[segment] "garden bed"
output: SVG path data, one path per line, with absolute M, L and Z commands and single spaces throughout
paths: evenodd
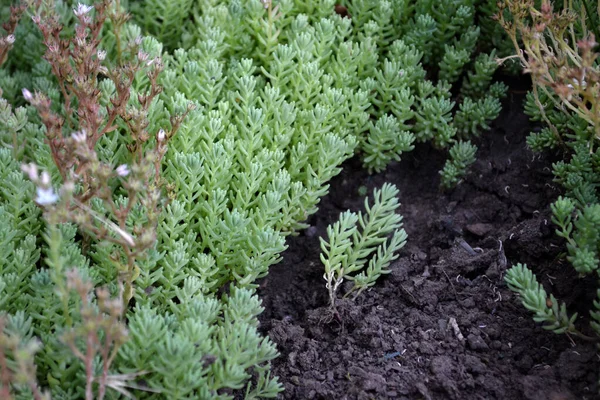
M 600 149 L 598 54 L 594 53 L 600 20 L 587 0 L 576 0 L 554 10 L 548 1 L 510 0 L 405 1 L 335 0 L 122 1 L 106 0 L 74 4 L 16 0 L 0 8 L 0 173 L 0 398 L 37 398 L 242 399 L 590 399 L 599 397 L 600 289 Z M 523 70 L 531 83 L 500 77 Z M 366 195 L 376 198 L 367 212 L 361 213 Z
M 599 365 L 595 345 L 545 331 L 535 322 L 502 280 L 506 267 L 519 262 L 528 263 L 545 285 L 553 285 L 552 292 L 587 319 L 585 306 L 592 303 L 585 293 L 593 294 L 593 290 L 572 291 L 576 277 L 574 271 L 559 255 L 563 248 L 550 224 L 549 205 L 561 192 L 552 182 L 551 161 L 526 149 L 525 136 L 532 128 L 522 111 L 523 91 L 517 88 L 510 91 L 503 112 L 490 131 L 479 140 L 478 160 L 467 178 L 455 191 L 442 195 L 439 191 L 439 172 L 445 158 L 427 145 L 420 145 L 402 161 L 391 165 L 384 173 L 369 176 L 355 159 L 347 163 L 342 174 L 333 180 L 329 195 L 321 201 L 319 212 L 309 220 L 311 227 L 288 241 L 290 247 L 284 254 L 284 261 L 271 269 L 269 276 L 262 282 L 260 292 L 266 310 L 261 316 L 262 329 L 276 342 L 281 355 L 274 363 L 273 373 L 279 376 L 285 388 L 282 399 L 597 399 L 597 373 Z M 391 267 L 392 272 L 356 300 L 339 303 L 340 318 L 331 318 L 319 255 L 319 238 L 342 210 L 361 210 L 363 198 L 359 194 L 359 187 L 366 186 L 370 193 L 385 182 L 395 183 L 400 191 L 401 209 L 409 241 Z M 476 249 L 470 253 L 465 243 Z

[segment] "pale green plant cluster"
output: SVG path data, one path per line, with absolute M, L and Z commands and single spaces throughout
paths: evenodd
M 365 212 L 357 212 L 347 211 L 341 214 L 338 221 L 327 227 L 327 239 L 321 238 L 321 260 L 325 268 L 324 278 L 329 292 L 330 305 L 334 311 L 338 290 L 345 281 L 353 281 L 353 286 L 344 293 L 344 298 L 353 294 L 355 298 L 366 289 L 374 285 L 379 276 L 392 272 L 389 268 L 392 261 L 398 258 L 397 252 L 406 244 L 407 235 L 402 226 L 402 216 L 397 213 L 400 204 L 397 197 L 399 192 L 395 186 L 390 184 L 384 184 L 382 188 L 374 190 L 374 197 L 372 206 L 365 198 Z
M 498 114 L 505 87 L 492 81 L 495 53 L 477 54 L 476 1 L 354 1 L 345 5 L 351 18 L 336 15 L 333 0 L 309 1 L 102 1 L 90 6 L 69 1 L 30 1 L 20 21 L 1 30 L 0 107 L 0 183 L 0 361 L 9 367 L 0 371 L 0 394 L 9 398 L 101 399 L 122 397 L 180 399 L 274 398 L 283 388 L 270 373 L 270 362 L 278 355 L 274 344 L 259 333 L 257 283 L 281 257 L 287 236 L 302 230 L 344 162 L 358 152 L 369 171 L 380 171 L 419 142 L 428 142 L 440 149 L 452 148 L 442 175 L 443 187 L 454 187 L 474 160 L 475 148 L 467 139 L 484 131 Z M 397 190 L 388 184 L 374 193 L 374 204 L 365 203 L 366 213 L 346 213 L 324 249 L 331 261 L 327 275 L 333 306 L 339 280 L 354 280 L 349 293 L 359 294 L 385 273 L 407 239 L 398 210 Z M 0 18 L 12 21 L 16 11 L 2 5 Z M 337 229 L 350 245 L 337 246 Z M 135 19 L 129 21 L 124 9 L 131 10 Z
M 480 31 L 475 22 L 478 0 L 460 0 L 442 2 L 427 0 L 413 2 L 404 0 L 382 1 L 365 0 L 341 2 L 347 11 L 346 18 L 334 13 L 335 0 L 291 1 L 214 1 L 194 2 L 175 0 L 168 6 L 159 1 L 131 4 L 137 23 L 174 49 L 183 48 L 189 53 L 204 52 L 215 61 L 202 60 L 202 65 L 212 66 L 208 71 L 198 68 L 204 79 L 215 77 L 214 88 L 218 87 L 219 76 L 241 59 L 251 59 L 257 83 L 242 88 L 247 91 L 264 86 L 279 89 L 279 94 L 299 112 L 305 109 L 336 114 L 336 128 L 355 138 L 358 151 L 366 168 L 378 172 L 404 153 L 413 149 L 416 142 L 428 142 L 440 149 L 446 149 L 458 142 L 480 134 L 499 114 L 506 87 L 499 83 L 492 83 L 492 76 L 497 68 L 495 53 L 476 53 Z M 453 187 L 465 171 L 446 169 L 441 179 L 444 187 Z M 326 111 L 332 100 L 336 105 L 334 111 Z M 181 12 L 185 9 L 192 10 L 189 15 Z M 457 163 L 451 156 L 449 163 Z
M 6 377 L 18 379 L 9 392 L 20 399 L 40 395 L 66 399 L 115 397 L 135 394 L 135 398 L 232 398 L 236 390 L 248 398 L 273 397 L 282 389 L 269 372 L 269 363 L 277 354 L 274 344 L 258 333 L 258 315 L 262 310 L 253 282 L 280 258 L 279 253 L 285 249 L 284 237 L 305 218 L 318 199 L 311 200 L 300 183 L 292 181 L 284 166 L 284 154 L 257 140 L 255 153 L 226 120 L 227 137 L 219 140 L 212 136 L 220 133 L 216 114 L 206 118 L 203 108 L 190 113 L 178 131 L 181 151 L 170 151 L 162 162 L 161 173 L 168 183 L 171 200 L 158 219 L 156 245 L 134 264 L 132 302 L 124 305 L 117 282 L 121 282 L 122 262 L 114 235 L 96 241 L 77 230 L 88 224 L 87 216 L 74 214 L 72 224 L 55 223 L 64 215 L 56 212 L 68 195 L 47 142 L 47 127 L 40 126 L 40 117 L 31 106 L 13 109 L 3 98 L 1 166 L 0 245 L 4 255 L 0 269 L 0 311 L 6 315 L 2 343 L 19 345 L 19 351 L 35 356 L 35 367 L 16 369 Z M 146 131 L 157 132 L 158 138 L 173 130 L 171 115 L 190 110 L 189 103 L 176 87 L 164 87 L 164 92 L 149 105 Z M 103 136 L 96 145 L 97 156 L 106 166 L 131 165 L 136 143 L 128 134 L 132 128 L 126 119 L 117 120 L 114 133 Z M 333 136 L 322 138 L 321 153 L 300 167 L 315 173 L 306 179 L 315 185 L 327 176 L 331 177 L 350 150 L 335 162 L 323 149 L 335 147 L 334 156 L 344 152 L 344 141 Z M 125 227 L 114 230 L 128 243 L 135 244 L 153 239 L 135 230 L 151 217 L 143 199 L 130 210 Z M 144 37 L 138 58 L 157 63 L 163 47 L 154 38 Z M 135 111 L 138 99 L 149 91 L 150 83 L 143 73 L 136 74 L 128 106 Z M 122 88 L 116 88 L 111 79 L 97 82 L 101 104 L 108 106 Z M 117 206 L 127 206 L 127 186 L 112 182 L 108 195 Z M 6 75 L 6 79 L 43 92 L 32 73 L 19 76 Z M 104 220 L 111 215 L 103 201 L 95 197 L 88 213 Z M 38 175 L 28 166 L 25 176 L 20 168 L 25 161 L 35 161 L 41 171 L 51 171 L 32 183 L 29 179 Z M 123 41 L 135 41 L 142 31 L 131 24 L 121 32 Z M 106 294 L 90 290 L 105 285 L 114 296 L 113 307 L 106 309 Z M 12 366 L 20 360 L 8 344 L 4 355 Z M 53 87 L 48 98 L 59 92 L 55 78 L 48 74 L 46 79 Z M 81 284 L 68 284 L 72 268 L 81 278 Z M 105 35 L 101 47 L 114 48 L 114 37 Z M 116 173 L 138 178 L 141 171 L 123 169 Z M 240 130 L 254 122 L 245 114 Z M 57 104 L 52 106 L 59 114 L 65 111 Z M 45 222 L 40 205 L 48 214 Z M 331 164 L 314 164 L 315 159 Z M 106 65 L 118 62 L 107 58 Z M 239 192 L 238 200 L 229 196 Z M 131 180 L 127 185 L 141 185 Z

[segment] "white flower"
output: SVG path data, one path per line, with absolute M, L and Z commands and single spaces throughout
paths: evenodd
M 41 175 L 41 179 L 40 181 L 42 185 L 47 187 L 50 186 L 51 182 L 51 178 L 49 173 L 47 171 L 43 171 Z
M 118 176 L 123 177 L 127 176 L 130 172 L 128 166 L 125 164 L 123 164 L 118 167 L 117 166 L 116 172 Z
M 149 55 L 141 50 L 139 50 L 138 53 L 138 59 L 142 62 L 146 61 L 147 60 Z
M 103 61 L 105 58 L 107 53 L 105 52 L 107 51 L 102 50 L 98 50 L 97 55 L 98 59 L 101 61 Z
M 15 41 L 15 37 L 12 33 L 11 35 L 8 35 L 5 40 L 8 44 L 13 44 Z
M 142 37 L 141 36 L 137 36 L 135 40 L 134 41 L 135 45 L 139 45 L 137 46 L 141 45 L 142 41 Z
M 74 182 L 70 181 L 68 181 L 63 184 L 63 185 L 60 192 L 62 194 L 66 194 L 74 192 L 75 188 L 75 186 Z
M 22 93 L 26 101 L 31 102 L 33 100 L 33 96 L 31 92 L 28 89 L 24 88 L 22 89 Z
M 38 187 L 36 191 L 37 196 L 35 199 L 36 202 L 41 205 L 50 205 L 56 203 L 59 197 L 55 194 L 53 189 L 51 187 L 49 188 L 43 189 L 45 188 Z
M 85 5 L 86 4 L 79 3 L 77 7 L 78 8 L 73 9 L 74 14 L 78 17 L 82 16 L 90 12 L 94 7 Z
M 36 164 L 32 163 L 28 164 L 24 164 L 21 166 L 21 170 L 25 173 L 27 174 L 29 179 L 34 182 L 38 180 L 38 168 Z
M 573 81 L 574 84 L 579 87 L 579 86 L 583 89 L 585 89 L 587 85 L 587 84 L 584 77 L 584 79 L 582 79 L 581 84 L 580 84 L 578 79 L 574 78 Z M 574 89 L 574 87 L 572 84 L 568 84 L 567 86 L 572 89 Z
M 74 141 L 78 143 L 82 143 L 86 142 L 87 139 L 87 135 L 85 130 L 81 130 L 80 132 L 74 132 L 71 136 Z
M 160 142 L 164 141 L 166 136 L 164 129 L 160 129 L 160 130 L 157 135 L 157 140 Z

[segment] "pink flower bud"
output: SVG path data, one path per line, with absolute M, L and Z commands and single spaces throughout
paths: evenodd
M 74 182 L 70 181 L 68 181 L 64 183 L 61 189 L 61 193 L 71 193 L 75 191 L 75 186 Z
M 138 53 L 138 58 L 141 62 L 145 62 L 148 58 L 148 54 L 141 50 L 139 50 Z

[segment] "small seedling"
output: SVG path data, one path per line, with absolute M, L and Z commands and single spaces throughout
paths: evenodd
M 374 201 L 372 207 L 365 198 L 365 212 L 357 212 L 347 211 L 341 214 L 339 220 L 327 228 L 327 240 L 321 238 L 321 260 L 325 267 L 324 277 L 329 294 L 331 308 L 335 312 L 337 293 L 344 280 L 354 281 L 352 288 L 344 294 L 344 298 L 351 295 L 355 298 L 368 288 L 372 286 L 380 276 L 391 272 L 388 268 L 391 262 L 398 257 L 397 251 L 401 249 L 406 243 L 407 235 L 402 226 L 402 216 L 396 212 L 400 204 L 397 197 L 399 191 L 394 185 L 385 183 L 381 189 L 376 189 L 374 193 Z

